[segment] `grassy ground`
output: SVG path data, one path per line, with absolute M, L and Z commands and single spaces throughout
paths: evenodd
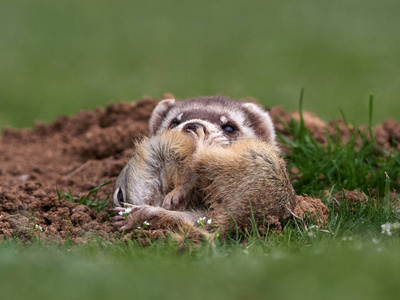
M 305 108 L 318 112 L 327 119 L 339 116 L 338 109 L 342 108 L 351 122 L 368 124 L 368 94 L 375 93 L 375 121 L 399 115 L 399 24 L 400 3 L 394 0 L 376 1 L 264 1 L 221 1 L 192 3 L 179 1 L 98 1 L 94 3 L 86 0 L 61 2 L 34 0 L 27 2 L 2 0 L 0 7 L 0 125 L 29 126 L 34 118 L 49 121 L 59 114 L 71 114 L 80 109 L 103 105 L 109 101 L 136 99 L 145 94 L 156 97 L 167 91 L 183 97 L 222 93 L 235 97 L 254 96 L 267 105 L 283 104 L 290 109 L 296 109 L 301 86 L 306 88 Z M 21 245 L 19 241 L 4 241 L 0 243 L 0 296 L 5 299 L 106 299 L 122 297 L 158 299 L 241 299 L 245 298 L 354 299 L 397 299 L 400 291 L 398 282 L 400 235 L 394 228 L 391 236 L 381 233 L 381 225 L 388 222 L 396 224 L 398 219 L 388 204 L 388 190 L 397 186 L 400 166 L 399 154 L 382 153 L 367 143 L 356 151 L 352 143 L 340 148 L 333 142 L 327 150 L 316 145 L 300 127 L 294 127 L 295 142 L 286 141 L 291 148 L 290 166 L 296 166 L 304 177 L 295 183 L 296 190 L 330 199 L 323 191 L 360 188 L 369 196 L 369 188 L 379 188 L 380 194 L 375 198 L 371 197 L 367 204 L 357 203 L 355 215 L 351 204 L 344 202 L 336 211 L 332 206 L 327 232 L 307 232 L 298 224 L 289 224 L 280 236 L 271 235 L 266 239 L 251 238 L 245 245 L 230 241 L 215 247 L 205 246 L 192 252 L 178 252 L 173 245 L 156 243 L 145 250 L 136 244 L 109 243 L 101 240 L 82 246 L 63 246 L 45 245 L 38 240 L 30 245 Z
M 400 2 L 395 0 L 349 1 L 320 1 L 316 0 L 296 1 L 231 1 L 225 0 L 210 2 L 165 1 L 157 0 L 152 1 L 100 0 L 95 2 L 86 0 L 57 1 L 43 0 L 20 1 L 2 0 L 0 6 L 0 125 L 30 126 L 34 119 L 50 121 L 60 114 L 71 114 L 81 109 L 104 105 L 110 101 L 138 99 L 144 95 L 158 97 L 165 92 L 173 92 L 179 98 L 203 95 L 223 94 L 235 97 L 255 96 L 266 105 L 284 105 L 289 109 L 296 108 L 299 91 L 303 86 L 306 90 L 306 108 L 319 113 L 328 120 L 339 116 L 339 107 L 347 112 L 349 120 L 358 123 L 366 123 L 368 94 L 373 93 L 378 104 L 375 114 L 375 122 L 390 117 L 398 118 L 400 108 L 399 93 L 400 57 L 397 52 L 400 46 L 399 26 Z
M 397 299 L 400 290 L 397 273 L 400 266 L 400 227 L 399 218 L 389 198 L 389 191 L 399 187 L 400 153 L 382 152 L 365 138 L 359 148 L 350 142 L 344 147 L 332 142 L 326 147 L 320 147 L 301 124 L 293 123 L 289 126 L 295 140 L 285 142 L 291 149 L 291 155 L 287 157 L 290 167 L 296 167 L 303 176 L 293 182 L 297 192 L 305 191 L 312 195 L 321 195 L 330 210 L 329 222 L 323 227 L 310 226 L 306 229 L 301 222 L 292 221 L 286 225 L 281 235 L 271 234 L 263 237 L 251 232 L 246 238 L 246 242 L 236 240 L 218 241 L 215 246 L 206 244 L 192 250 L 178 250 L 175 244 L 156 242 L 145 248 L 135 241 L 126 244 L 118 241 L 113 243 L 95 238 L 87 245 L 75 246 L 68 242 L 64 245 L 49 245 L 37 239 L 27 245 L 17 239 L 0 242 L 0 288 L 2 296 L 13 299 L 106 299 L 118 297 L 157 299 L 245 299 L 290 299 Z M 360 189 L 365 192 L 366 203 L 345 201 L 338 204 L 332 198 L 332 193 L 343 188 Z M 313 167 L 315 157 L 322 162 L 318 168 Z M 371 188 L 378 188 L 378 194 L 371 195 Z M 359 173 L 359 180 L 348 180 Z M 327 174 L 322 180 L 319 174 Z M 399 198 L 393 204 L 398 205 Z
M 215 252 L 205 249 L 195 253 L 179 255 L 172 249 L 163 245 L 157 245 L 150 249 L 95 243 L 69 251 L 65 248 L 47 247 L 36 245 L 26 248 L 2 244 L 0 251 L 0 285 L 3 299 L 112 299 L 117 298 L 142 299 L 292 299 L 397 299 L 399 291 L 398 280 L 398 270 L 400 265 L 398 236 L 390 239 L 380 238 L 377 243 L 356 236 L 351 240 L 329 238 L 322 236 L 304 244 L 296 241 L 289 241 L 282 237 L 272 244 L 223 247 L 218 247 Z

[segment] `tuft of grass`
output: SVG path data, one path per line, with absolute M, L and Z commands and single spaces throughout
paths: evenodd
M 100 189 L 105 186 L 111 183 L 112 181 L 110 180 L 96 187 L 89 191 L 86 195 L 79 197 L 77 197 L 73 195 L 71 189 L 67 192 L 63 191 L 60 191 L 57 187 L 57 195 L 59 200 L 66 200 L 77 203 L 85 205 L 92 208 L 93 209 L 98 213 L 102 211 L 106 207 L 109 202 L 109 193 L 105 199 L 98 199 L 97 194 Z
M 290 169 L 295 167 L 298 171 L 293 182 L 295 190 L 300 194 L 305 193 L 313 195 L 318 195 L 334 187 L 335 192 L 343 189 L 352 190 L 356 189 L 367 192 L 375 188 L 381 196 L 385 191 L 387 176 L 393 179 L 391 188 L 400 191 L 400 183 L 396 180 L 400 175 L 400 153 L 395 151 L 383 150 L 376 145 L 372 137 L 372 95 L 370 99 L 369 129 L 368 133 L 360 129 L 353 130 L 346 124 L 350 136 L 348 141 L 344 143 L 341 138 L 338 127 L 333 137 L 326 131 L 327 145 L 321 145 L 304 125 L 304 121 L 302 117 L 302 109 L 303 89 L 300 99 L 300 124 L 293 119 L 287 126 L 287 130 L 293 139 L 280 135 L 281 142 L 290 149 L 290 153 L 287 157 Z
M 394 205 L 386 195 L 382 197 L 378 196 L 373 196 L 363 193 L 364 199 L 357 201 L 349 200 L 345 198 L 340 201 L 328 198 L 326 204 L 330 211 L 329 220 L 327 225 L 327 229 L 334 233 L 335 238 L 340 238 L 345 235 L 356 235 L 369 237 L 379 232 L 382 224 L 389 222 L 395 222 L 399 220 L 399 217 L 396 213 Z

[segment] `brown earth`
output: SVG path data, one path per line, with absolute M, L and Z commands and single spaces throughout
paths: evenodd
M 38 123 L 31 129 L 14 130 L 4 129 L 0 141 L 0 238 L 8 238 L 17 237 L 28 242 L 33 237 L 62 243 L 67 238 L 81 244 L 93 237 L 100 236 L 107 238 L 121 237 L 121 233 L 109 221 L 110 203 L 102 212 L 98 213 L 90 207 L 67 200 L 60 200 L 56 191 L 71 191 L 72 195 L 79 197 L 85 195 L 92 189 L 110 180 L 114 181 L 133 152 L 133 141 L 148 133 L 148 120 L 158 101 L 150 99 L 144 99 L 139 102 L 112 104 L 105 108 L 99 108 L 91 112 L 83 111 L 72 117 L 61 116 L 49 125 Z M 325 143 L 325 130 L 334 131 L 337 125 L 345 137 L 348 131 L 340 120 L 327 124 L 311 113 L 305 112 L 304 117 L 305 123 L 320 142 Z M 320 200 L 298 195 L 295 214 L 304 216 L 304 211 L 310 212 L 313 217 L 319 217 L 322 224 L 327 219 L 327 210 Z M 400 124 L 390 120 L 375 128 L 379 143 L 386 147 L 400 147 L 393 142 L 400 139 Z M 298 118 L 298 113 L 288 113 L 278 106 L 269 110 L 278 131 L 285 133 L 284 124 L 292 118 Z M 97 195 L 102 199 L 112 192 L 114 182 L 100 189 Z M 166 233 L 152 232 L 152 236 L 159 237 Z

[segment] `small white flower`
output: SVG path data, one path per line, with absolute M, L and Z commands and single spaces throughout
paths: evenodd
M 125 208 L 125 210 L 124 211 L 120 211 L 119 214 L 120 215 L 125 219 L 128 217 L 132 210 L 130 206 L 126 205 Z
M 150 225 L 150 224 L 147 220 L 143 222 L 143 228 L 145 229 L 149 227 Z
M 201 217 L 197 220 L 197 224 L 201 225 L 199 226 L 204 226 L 204 222 L 206 219 L 206 217 Z
M 390 236 L 392 235 L 392 233 L 390 229 L 391 229 L 390 226 L 390 224 L 383 224 L 382 226 L 381 224 L 381 229 L 382 229 L 381 233 L 384 234 L 386 234 Z
M 400 229 L 400 223 L 398 222 L 392 223 L 388 222 L 386 223 L 381 225 L 381 229 L 382 229 L 381 233 L 384 234 L 388 234 L 386 235 L 391 236 L 392 234 L 392 230 L 395 231 L 399 229 Z
M 379 242 L 379 240 L 375 238 L 373 238 L 372 241 L 374 244 L 378 244 Z
M 210 225 L 212 222 L 212 218 L 210 218 L 207 220 L 207 224 Z
M 35 223 L 34 225 L 34 229 L 41 231 L 43 231 L 43 228 L 39 225 Z

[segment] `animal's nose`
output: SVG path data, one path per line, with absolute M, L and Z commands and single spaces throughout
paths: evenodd
M 206 132 L 206 127 L 203 125 L 199 123 L 189 123 L 184 126 L 184 130 L 188 132 L 188 131 L 192 131 L 192 132 L 196 133 L 196 131 L 200 128 L 202 129 L 205 134 Z

